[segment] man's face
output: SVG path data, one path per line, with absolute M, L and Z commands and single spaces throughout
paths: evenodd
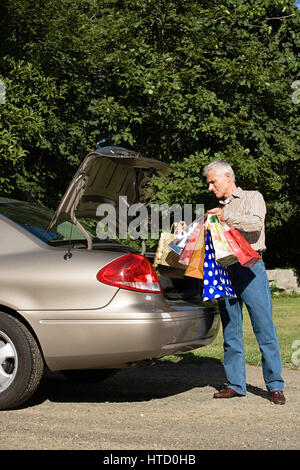
M 218 175 L 215 170 L 211 170 L 207 173 L 206 177 L 208 185 L 208 190 L 213 192 L 217 199 L 225 199 L 229 197 L 231 195 L 232 181 L 229 173 L 225 173 L 225 175 Z

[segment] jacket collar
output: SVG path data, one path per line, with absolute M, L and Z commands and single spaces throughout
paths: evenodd
M 222 205 L 225 205 L 230 203 L 233 199 L 234 198 L 241 198 L 243 190 L 242 191 L 241 187 L 238 187 L 232 194 L 230 197 L 225 200 L 221 200 L 218 202 Z

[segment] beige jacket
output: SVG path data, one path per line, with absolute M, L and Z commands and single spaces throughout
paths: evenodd
M 224 211 L 224 221 L 230 226 L 238 230 L 242 235 L 251 245 L 256 251 L 264 250 L 266 249 L 265 240 L 265 223 L 266 207 L 264 199 L 261 193 L 257 191 L 245 191 L 238 187 L 234 193 L 226 201 L 219 201 L 220 206 Z

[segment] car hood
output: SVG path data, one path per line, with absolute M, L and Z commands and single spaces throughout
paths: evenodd
M 105 203 L 109 203 L 114 205 L 118 210 L 119 197 L 126 196 L 128 206 L 139 201 L 139 187 L 143 177 L 145 170 L 154 169 L 159 176 L 165 176 L 173 170 L 168 164 L 152 159 L 142 157 L 136 152 L 120 147 L 103 147 L 90 153 L 85 157 L 72 180 L 59 205 L 49 226 L 49 231 L 58 221 L 71 220 L 75 221 L 79 217 L 87 218 L 91 217 L 95 218 L 98 205 Z

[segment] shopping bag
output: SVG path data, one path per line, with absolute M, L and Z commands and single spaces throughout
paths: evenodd
M 206 226 L 210 231 L 213 245 L 215 253 L 215 257 L 218 263 L 222 266 L 228 266 L 236 263 L 239 261 L 233 250 L 230 245 L 224 233 L 225 231 L 223 226 L 219 219 L 216 215 L 208 214 L 207 217 Z
M 179 262 L 179 255 L 169 248 L 169 243 L 173 240 L 176 235 L 175 233 L 172 233 L 173 225 L 170 232 L 162 232 L 159 241 L 155 255 L 153 265 L 155 268 L 160 265 L 169 267 L 179 269 L 183 271 L 186 269 L 186 266 Z
M 209 231 L 207 231 L 206 236 L 205 247 L 204 266 L 203 289 L 203 301 L 206 301 L 226 297 L 237 298 L 232 288 L 230 279 L 226 267 L 221 266 L 216 262 L 212 240 L 211 235 Z
M 198 224 L 193 232 L 189 238 L 185 247 L 181 253 L 179 258 L 179 262 L 188 266 L 192 255 L 196 246 L 199 234 L 203 225 Z
M 231 227 L 224 223 L 224 235 L 230 245 L 233 252 L 242 266 L 251 268 L 255 263 L 261 259 L 261 257 L 251 246 L 239 232 Z
M 203 224 L 202 226 L 196 244 L 189 263 L 185 272 L 185 276 L 194 277 L 199 279 L 203 279 L 204 262 L 205 246 L 205 240 L 206 234 L 205 229 Z
M 177 233 L 173 240 L 169 243 L 169 247 L 176 253 L 180 255 L 187 244 L 188 241 L 193 234 L 199 224 L 202 224 L 204 220 L 204 217 L 200 217 L 193 222 L 189 225 L 181 232 Z

